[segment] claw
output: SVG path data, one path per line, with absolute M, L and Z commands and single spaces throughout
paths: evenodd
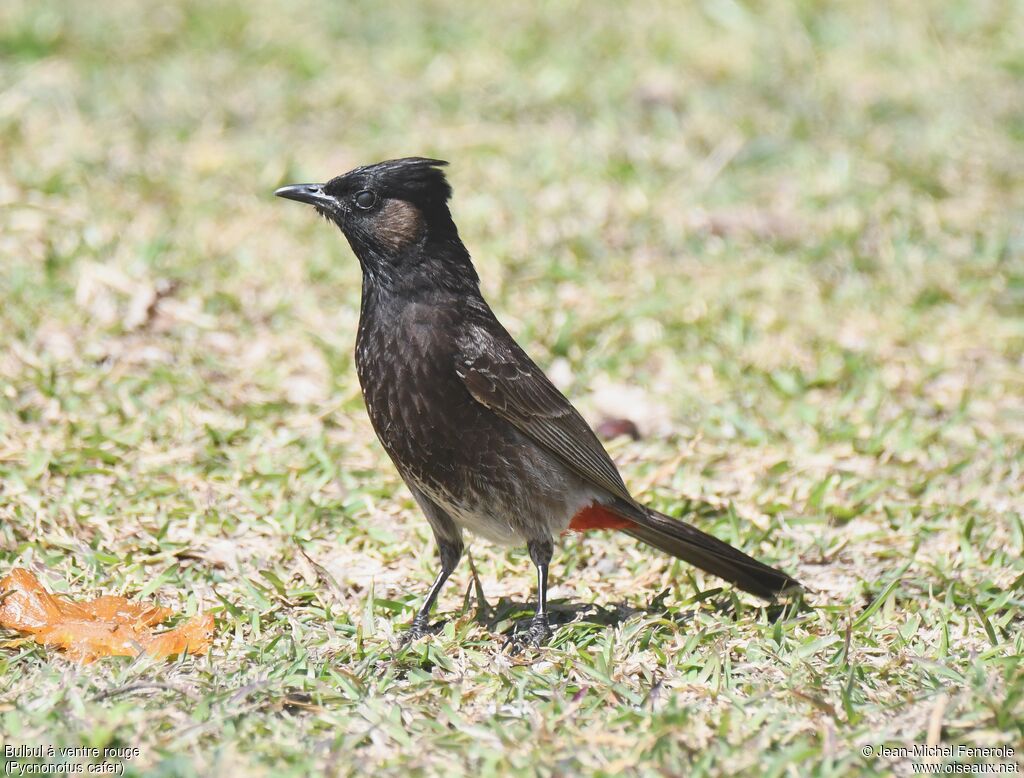
M 533 647 L 540 648 L 549 641 L 553 634 L 549 626 L 546 616 L 535 616 L 531 623 L 530 627 L 527 631 L 525 636 L 528 641 Z
M 399 645 L 404 648 L 412 642 L 428 635 L 432 634 L 434 630 L 430 626 L 427 619 L 416 616 L 409 628 L 401 637 Z
M 539 648 L 545 646 L 553 634 L 549 626 L 546 616 L 536 615 L 532 620 L 529 628 L 523 631 L 519 631 L 507 636 L 503 645 L 503 650 L 511 648 L 510 653 L 514 655 L 522 652 L 526 647 Z

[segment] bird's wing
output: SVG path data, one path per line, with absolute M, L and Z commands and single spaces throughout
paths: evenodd
M 494 333 L 493 328 L 471 327 L 461 342 L 455 370 L 474 399 L 510 423 L 535 442 L 558 457 L 574 471 L 588 481 L 629 502 L 633 501 L 615 466 L 596 436 L 584 419 L 504 329 Z

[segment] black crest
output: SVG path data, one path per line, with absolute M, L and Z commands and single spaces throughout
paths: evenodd
M 452 190 L 441 168 L 447 165 L 447 161 L 418 157 L 409 157 L 385 161 L 355 169 L 329 182 L 325 188 L 329 192 L 333 189 L 346 189 L 356 186 L 374 189 L 384 196 L 406 200 L 426 206 L 444 205 L 451 196 Z

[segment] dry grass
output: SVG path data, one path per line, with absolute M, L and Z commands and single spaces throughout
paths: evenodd
M 0 729 L 4 743 L 140 747 L 128 771 L 160 775 L 451 774 L 910 774 L 910 763 L 861 757 L 863 745 L 923 743 L 1018 744 L 1024 734 L 1022 638 L 1024 435 L 1024 148 L 1024 11 L 1018 2 L 874 3 L 709 2 L 685 7 L 513 4 L 484 10 L 442 1 L 400 6 L 263 1 L 81 4 L 9 0 L 0 11 L 0 408 L 0 575 L 15 564 L 38 570 L 52 590 L 153 596 L 183 613 L 214 610 L 220 627 L 212 656 L 169 664 L 114 659 L 82 669 L 31 645 L 0 648 Z M 609 444 L 629 484 L 655 506 L 678 514 L 687 495 L 733 502 L 736 513 L 703 522 L 714 533 L 792 571 L 815 590 L 803 611 L 766 610 L 677 563 L 603 534 L 566 540 L 553 573 L 567 624 L 548 651 L 520 658 L 503 655 L 501 635 L 532 595 L 527 557 L 475 544 L 474 560 L 498 620 L 479 625 L 465 563 L 442 598 L 443 633 L 399 651 L 394 640 L 434 571 L 429 531 L 371 434 L 351 364 L 359 272 L 340 236 L 306 212 L 271 198 L 275 185 L 329 176 L 360 163 L 413 153 L 450 158 L 457 219 L 501 318 L 592 419 L 627 411 L 646 437 Z

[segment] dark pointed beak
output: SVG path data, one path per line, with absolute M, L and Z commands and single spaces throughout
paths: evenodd
M 322 208 L 330 208 L 336 205 L 335 199 L 323 191 L 323 184 L 298 184 L 281 187 L 274 192 L 276 196 L 308 204 Z

